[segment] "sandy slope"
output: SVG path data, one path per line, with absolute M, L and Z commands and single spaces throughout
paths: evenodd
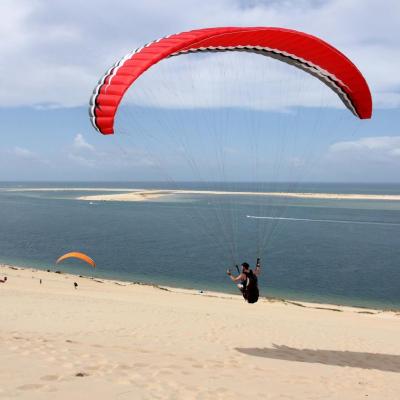
M 248 399 L 397 399 L 400 392 L 400 315 L 393 313 L 334 306 L 303 304 L 299 306 L 283 302 L 263 300 L 254 305 L 248 305 L 238 296 L 203 294 L 181 290 L 162 290 L 155 287 L 77 277 L 31 270 L 13 269 L 1 265 L 0 276 L 7 275 L 10 280 L 0 284 L 1 311 L 0 398 L 9 399 Z M 78 281 L 79 288 L 74 290 L 73 281 Z

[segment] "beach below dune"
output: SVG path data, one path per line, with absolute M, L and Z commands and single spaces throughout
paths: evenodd
M 400 313 L 320 304 L 290 302 L 262 299 L 255 305 L 246 304 L 240 296 L 170 288 L 101 279 L 96 279 L 3 265 L 0 269 L 0 276 L 7 276 L 9 281 L 0 284 L 2 311 L 0 364 L 7 367 L 0 369 L 0 398 L 41 399 L 88 399 L 189 399 L 284 398 L 289 399 L 322 398 L 326 399 L 395 398 L 400 390 L 400 344 L 398 340 Z M 78 282 L 78 289 L 74 289 L 73 282 Z

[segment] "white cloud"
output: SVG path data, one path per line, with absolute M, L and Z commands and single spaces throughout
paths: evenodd
M 400 147 L 396 148 L 392 150 L 391 149 L 391 154 L 396 157 L 400 157 Z
M 37 158 L 37 155 L 33 152 L 28 149 L 16 146 L 11 152 L 15 156 L 27 159 L 32 159 Z
M 26 148 L 15 146 L 15 147 L 7 151 L 8 155 L 12 156 L 14 158 L 23 162 L 35 163 L 44 164 L 49 164 L 49 161 L 45 159 L 38 154 Z
M 337 181 L 376 181 L 399 182 L 399 176 L 398 171 L 400 167 L 400 136 L 384 136 L 380 137 L 366 137 L 351 141 L 345 141 L 336 143 L 331 146 L 319 169 L 324 179 L 330 178 Z
M 400 167 L 400 136 L 372 136 L 370 137 L 363 137 L 349 141 L 340 141 L 333 144 L 329 147 L 327 152 L 321 156 L 309 171 L 311 180 L 324 181 L 349 182 L 399 182 L 399 176 L 398 171 Z
M 73 141 L 73 148 L 76 150 L 84 150 L 95 151 L 95 148 L 84 139 L 83 135 L 79 133 L 79 134 L 76 135 Z
M 82 134 L 77 134 L 74 138 L 72 144 L 67 153 L 67 158 L 76 164 L 86 167 L 100 169 L 117 169 L 135 166 L 154 166 L 155 162 L 142 150 L 129 147 L 119 148 L 116 152 L 113 148 L 110 150 L 99 150 L 87 142 Z
M 247 25 L 280 26 L 302 30 L 321 37 L 336 46 L 349 56 L 365 75 L 372 89 L 376 107 L 400 107 L 400 41 L 400 25 L 397 20 L 400 13 L 400 1 L 388 0 L 383 4 L 374 0 L 286 1 L 186 0 L 183 13 L 181 0 L 135 2 L 124 0 L 118 1 L 118 7 L 110 7 L 109 1 L 104 0 L 84 2 L 76 0 L 65 2 L 56 2 L 48 0 L 1 0 L 0 11 L 2 16 L 1 37 L 8 38 L 0 42 L 0 59 L 8 61 L 0 64 L 0 74 L 5 77 L 0 88 L 0 106 L 38 105 L 43 106 L 79 106 L 87 104 L 92 90 L 102 73 L 119 58 L 135 47 L 167 34 L 206 26 Z M 259 70 L 261 63 L 253 63 L 253 58 L 247 57 L 238 75 L 217 76 L 217 82 L 213 81 L 212 69 L 218 61 L 214 54 L 206 62 L 192 63 L 197 81 L 192 89 L 186 68 L 186 61 L 169 60 L 165 63 L 181 64 L 178 74 L 170 67 L 166 72 L 165 81 L 181 81 L 182 85 L 178 94 L 183 97 L 179 104 L 167 89 L 157 85 L 157 77 L 149 77 L 152 94 L 149 99 L 143 95 L 135 100 L 139 103 L 166 106 L 213 106 L 222 104 L 220 99 L 209 100 L 208 85 L 214 85 L 214 89 L 228 95 L 230 106 L 242 105 L 241 98 L 246 88 L 254 95 L 250 107 L 282 107 L 277 89 L 272 83 L 259 88 Z M 296 86 L 287 89 L 287 96 L 290 100 L 289 105 L 299 105 L 314 106 L 319 104 L 320 95 L 317 87 L 312 85 L 308 91 L 309 95 L 297 97 Z M 328 106 L 338 106 L 337 99 L 333 96 L 327 99 Z M 279 80 L 282 73 L 287 76 L 285 72 L 275 71 L 270 79 Z M 223 92 L 234 77 L 236 87 Z
M 363 138 L 353 141 L 346 141 L 338 142 L 330 146 L 329 152 L 334 153 L 360 154 L 366 157 L 375 156 L 383 156 L 389 159 L 394 156 L 397 157 L 400 155 L 400 136 L 384 136 L 380 137 L 369 137 Z
M 78 165 L 91 168 L 95 168 L 97 164 L 97 152 L 94 146 L 88 143 L 85 139 L 82 134 L 78 133 L 74 138 L 70 149 L 67 155 L 68 159 Z
M 84 156 L 78 154 L 70 153 L 69 152 L 68 157 L 69 159 L 75 163 L 82 166 L 92 168 L 96 167 L 96 162 L 94 159 L 90 159 Z
M 293 168 L 299 168 L 306 167 L 307 165 L 306 160 L 300 157 L 297 157 L 293 156 L 295 157 L 289 157 L 288 160 L 288 165 Z

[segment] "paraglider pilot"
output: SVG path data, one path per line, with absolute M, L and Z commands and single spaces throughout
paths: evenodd
M 239 282 L 237 286 L 241 292 L 246 301 L 250 303 L 254 303 L 257 302 L 259 296 L 258 283 L 258 277 L 261 270 L 260 260 L 258 257 L 254 271 L 252 270 L 247 262 L 241 264 L 242 269 L 238 276 L 233 276 L 229 268 L 226 272 L 233 282 Z

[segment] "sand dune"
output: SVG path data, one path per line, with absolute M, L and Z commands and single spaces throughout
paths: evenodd
M 69 275 L 0 266 L 0 276 L 7 275 L 9 281 L 0 284 L 1 307 L 0 398 L 33 399 L 239 399 L 248 398 L 271 399 L 339 399 L 396 399 L 400 390 L 400 343 L 398 339 L 400 316 L 395 313 L 336 306 L 261 300 L 256 305 L 248 305 L 238 296 L 170 289 L 98 279 L 94 280 Z M 80 285 L 76 291 L 72 285 L 75 280 Z

